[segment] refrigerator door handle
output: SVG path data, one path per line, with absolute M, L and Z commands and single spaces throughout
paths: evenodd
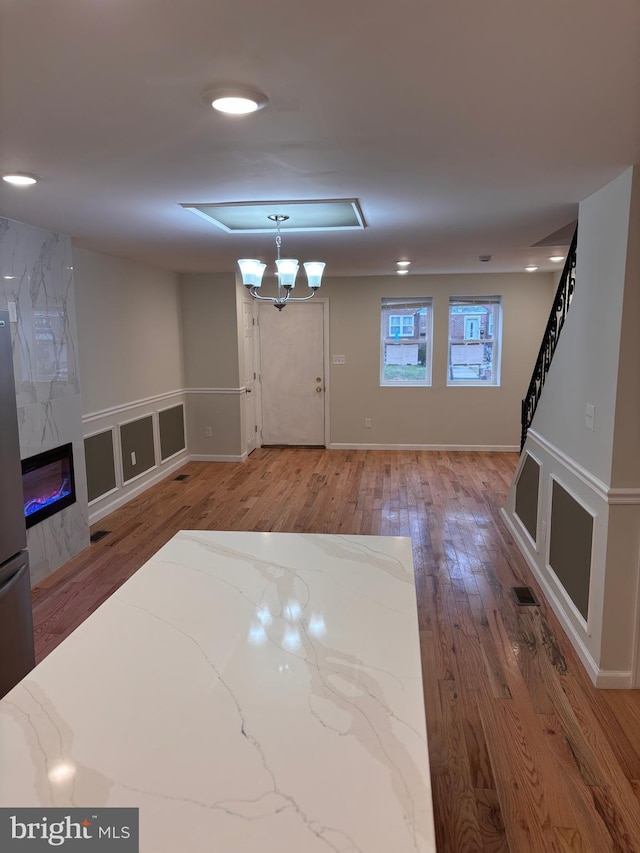
M 23 563 L 0 587 L 0 598 L 9 594 L 14 586 L 19 582 L 26 567 L 26 563 Z

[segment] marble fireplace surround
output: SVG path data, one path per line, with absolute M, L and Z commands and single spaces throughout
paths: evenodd
M 42 580 L 89 545 L 88 506 L 84 455 L 72 255 L 70 238 L 0 217 L 0 308 L 10 312 L 21 455 L 23 459 L 68 443 L 72 443 L 77 502 L 30 528 L 27 533 L 32 585 Z

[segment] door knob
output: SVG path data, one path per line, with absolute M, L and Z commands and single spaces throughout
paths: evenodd
M 316 382 L 318 383 L 322 381 L 322 377 L 318 376 L 317 378 L 316 376 Z

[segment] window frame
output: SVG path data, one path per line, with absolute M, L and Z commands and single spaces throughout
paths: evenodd
M 388 317 L 389 321 L 389 333 L 388 337 L 393 338 L 396 334 L 391 330 L 392 324 L 397 325 L 399 329 L 398 337 L 414 337 L 415 324 L 414 319 L 415 315 L 404 315 L 398 314 L 394 315 L 390 314 Z M 405 325 L 404 320 L 410 320 L 410 331 L 406 332 L 404 330 Z M 393 319 L 397 319 L 399 322 L 393 324 Z
M 379 387 L 430 387 L 432 383 L 433 361 L 433 297 L 412 296 L 410 297 L 382 297 L 380 303 L 380 314 L 379 337 L 380 346 L 379 367 Z M 385 363 L 386 349 L 392 339 L 401 344 L 415 343 L 418 347 L 425 345 L 425 378 L 409 380 L 401 379 L 385 379 L 385 367 L 389 365 Z M 402 320 L 410 315 L 394 314 L 389 313 L 395 308 L 412 310 L 412 334 L 399 335 L 397 340 L 391 333 L 391 316 L 401 317 L 400 330 L 403 326 Z M 418 334 L 416 338 L 416 315 L 425 308 L 425 338 L 420 338 L 420 321 L 418 321 Z
M 502 335 L 503 315 L 502 296 L 449 296 L 448 315 L 448 333 L 447 337 L 448 345 L 446 369 L 446 387 L 501 387 Z M 485 345 L 489 342 L 492 346 L 492 368 L 493 378 L 489 380 L 479 378 L 451 378 L 452 366 L 451 362 L 452 344 L 465 345 L 469 343 L 476 343 Z M 465 319 L 463 340 L 452 339 L 451 333 L 452 319 L 452 307 L 472 306 L 483 307 L 492 306 L 494 311 L 488 316 L 486 334 L 482 336 L 481 323 L 478 324 L 478 338 L 467 338 L 466 317 Z M 490 329 L 494 333 L 489 336 Z

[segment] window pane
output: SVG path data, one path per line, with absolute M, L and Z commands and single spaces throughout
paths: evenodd
M 500 326 L 499 322 L 501 306 L 499 297 L 482 297 L 475 299 L 451 299 L 449 311 L 449 351 L 447 384 L 460 384 L 495 385 L 499 384 L 499 340 Z
M 431 380 L 431 300 L 406 298 L 398 299 L 382 299 L 381 318 L 381 351 L 380 384 L 385 385 L 429 385 Z

